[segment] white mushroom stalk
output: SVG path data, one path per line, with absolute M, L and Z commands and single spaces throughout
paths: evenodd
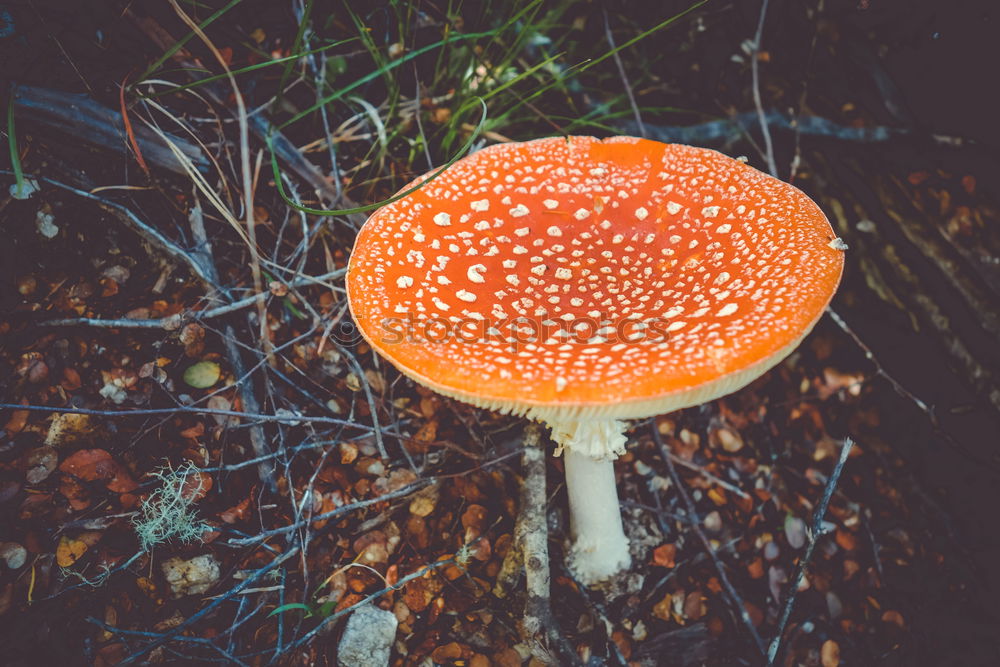
M 573 541 L 567 565 L 577 580 L 589 586 L 608 580 L 631 565 L 629 543 L 624 531 L 617 490 L 613 461 L 624 449 L 625 438 L 623 434 L 624 424 L 617 420 L 609 419 L 596 421 L 558 422 L 552 425 L 552 437 L 563 454 L 570 513 L 570 528 Z

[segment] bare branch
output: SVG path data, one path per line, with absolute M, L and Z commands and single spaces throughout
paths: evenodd
M 606 7 L 602 5 L 602 9 L 605 27 L 605 34 L 612 51 L 612 56 L 618 70 L 626 94 L 632 110 L 637 128 L 641 137 L 646 138 L 647 134 L 643 121 L 621 58 L 619 51 L 616 47 L 611 29 L 608 15 Z
M 697 519 L 697 510 L 680 477 L 674 465 L 670 450 L 663 441 L 655 422 L 650 429 L 668 467 L 669 473 L 683 500 L 691 521 L 691 527 L 699 539 L 705 550 L 711 558 L 735 613 L 741 620 L 761 653 L 765 652 L 765 644 L 753 623 L 742 599 L 729 579 L 724 566 L 701 528 L 700 523 Z
M 774 153 L 772 140 L 760 92 L 759 77 L 759 56 L 765 19 L 770 0 L 763 0 L 752 47 L 751 60 L 752 88 L 754 101 L 765 146 L 765 156 L 770 174 L 777 178 L 778 174 Z
M 805 554 L 800 559 L 796 575 L 789 585 L 788 595 L 775 637 L 771 642 L 767 651 L 767 666 L 773 665 L 780 649 L 784 631 L 793 608 L 796 595 L 818 540 L 824 533 L 824 518 L 830 501 L 844 467 L 854 444 L 851 439 L 847 438 L 842 447 L 839 459 L 828 480 L 821 500 L 814 513 L 809 539 Z

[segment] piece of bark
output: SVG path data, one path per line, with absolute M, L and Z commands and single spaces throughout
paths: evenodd
M 99 148 L 127 155 L 130 151 L 122 114 L 102 105 L 86 95 L 33 86 L 19 85 L 14 88 L 14 112 L 16 121 L 43 125 Z M 132 123 L 134 135 L 144 158 L 148 164 L 182 175 L 188 174 L 169 146 L 153 131 L 137 123 Z M 197 145 L 185 139 L 168 134 L 169 139 L 191 162 L 199 171 L 207 171 L 210 163 Z

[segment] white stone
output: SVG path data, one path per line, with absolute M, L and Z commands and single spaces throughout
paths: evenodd
M 171 558 L 162 563 L 162 570 L 174 598 L 178 598 L 188 595 L 195 595 L 207 592 L 220 579 L 220 567 L 218 562 L 212 554 L 206 554 L 187 560 L 177 557 Z
M 368 603 L 356 609 L 348 619 L 343 635 L 338 645 L 337 662 L 340 667 L 386 667 L 389 663 L 399 621 L 392 612 L 382 610 Z

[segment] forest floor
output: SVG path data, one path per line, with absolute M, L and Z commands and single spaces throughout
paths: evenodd
M 142 3 L 105 0 L 77 5 L 0 1 L 0 52 L 6 157 L 0 165 L 0 646 L 6 664 L 333 664 L 350 614 L 368 602 L 395 615 L 391 664 L 450 665 L 1000 665 L 1000 550 L 994 513 L 1000 499 L 1000 414 L 990 384 L 998 366 L 993 310 L 966 310 L 943 321 L 930 308 L 953 297 L 905 288 L 909 255 L 886 260 L 895 210 L 952 248 L 956 263 L 926 269 L 950 274 L 973 265 L 972 293 L 992 307 L 1000 303 L 998 127 L 980 90 L 979 56 L 1000 16 L 990 3 L 967 2 L 945 15 L 932 3 L 821 0 L 757 2 L 591 3 L 584 0 L 444 3 L 237 0 Z M 353 241 L 368 212 L 415 177 L 486 144 L 565 134 L 630 134 L 716 148 L 796 185 L 819 202 L 853 252 L 830 312 L 790 357 L 739 393 L 693 408 L 629 424 L 627 452 L 616 464 L 622 509 L 635 551 L 634 567 L 614 591 L 580 587 L 564 565 L 569 522 L 561 459 L 547 455 L 548 504 L 529 508 L 519 500 L 529 474 L 525 421 L 469 407 L 417 386 L 375 355 L 352 326 L 342 279 Z M 533 511 L 548 529 L 551 587 L 541 630 L 523 622 L 532 605 L 515 560 L 515 526 Z M 956 340 L 974 350 L 965 366 L 955 361 Z

